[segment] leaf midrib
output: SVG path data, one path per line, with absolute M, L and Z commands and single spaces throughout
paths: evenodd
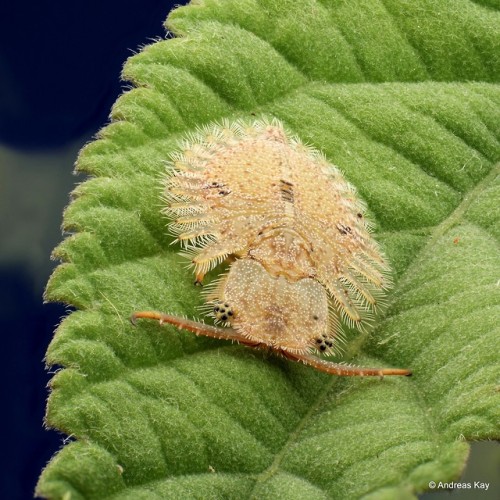
M 331 389 L 339 382 L 338 377 L 331 377 L 331 380 L 327 383 L 325 385 L 314 402 L 298 422 L 294 430 L 290 433 L 289 437 L 279 452 L 275 456 L 275 458 L 268 468 L 262 472 L 256 477 L 253 489 L 249 497 L 251 500 L 258 499 L 255 495 L 255 491 L 259 484 L 263 483 L 272 477 L 279 469 L 284 457 L 292 445 L 296 443 L 299 435 L 300 435 L 312 416 L 322 405 Z

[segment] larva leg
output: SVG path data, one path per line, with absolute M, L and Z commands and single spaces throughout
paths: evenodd
M 291 353 L 287 352 L 283 354 L 289 359 L 302 362 L 315 368 L 320 371 L 339 376 L 379 376 L 381 377 L 394 375 L 401 376 L 411 376 L 412 374 L 410 370 L 404 369 L 393 369 L 389 368 L 385 369 L 348 366 L 326 361 L 309 354 Z
M 167 323 L 175 326 L 179 329 L 187 330 L 196 334 L 205 336 L 217 339 L 234 341 L 252 347 L 258 347 L 259 343 L 253 342 L 241 335 L 238 331 L 231 328 L 221 328 L 167 314 L 154 311 L 140 311 L 132 314 L 130 320 L 133 325 L 136 325 L 137 319 L 148 319 L 157 320 L 161 324 Z

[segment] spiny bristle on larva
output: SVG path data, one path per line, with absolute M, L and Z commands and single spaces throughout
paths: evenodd
M 336 311 L 333 305 L 329 301 L 329 319 L 328 317 L 329 325 L 329 331 L 331 335 L 335 340 L 336 345 L 340 350 L 347 340 L 344 330 L 342 328 L 339 316 Z

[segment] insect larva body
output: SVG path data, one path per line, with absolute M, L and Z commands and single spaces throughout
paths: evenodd
M 168 227 L 181 243 L 194 266 L 197 279 L 200 283 L 207 272 L 223 261 L 231 261 L 230 269 L 207 290 L 207 312 L 228 328 L 206 327 L 206 331 L 166 315 L 161 318 L 150 313 L 136 313 L 135 317 L 154 317 L 206 335 L 233 339 L 252 346 L 267 347 L 290 358 L 303 361 L 325 371 L 347 375 L 408 374 L 406 370 L 383 370 L 345 369 L 350 373 L 328 370 L 325 365 L 340 366 L 322 360 L 312 361 L 311 351 L 333 353 L 341 339 L 341 320 L 362 329 L 383 297 L 383 289 L 389 286 L 387 274 L 389 266 L 370 234 L 363 203 L 357 198 L 355 190 L 322 154 L 289 134 L 279 121 L 213 125 L 200 131 L 182 143 L 182 151 L 173 156 L 164 185 L 165 213 L 173 220 Z
M 257 122 L 250 126 L 241 123 L 208 129 L 184 144 L 184 152 L 176 157 L 165 185 L 166 212 L 174 219 L 170 227 L 189 252 L 199 280 L 210 269 L 231 255 L 238 258 L 210 297 L 230 304 L 234 314 L 229 323 L 246 337 L 278 349 L 294 352 L 305 352 L 312 348 L 328 351 L 335 345 L 333 341 L 340 331 L 336 318 L 340 315 L 349 322 L 362 325 L 370 308 L 376 306 L 377 291 L 388 282 L 384 274 L 387 264 L 369 234 L 364 215 L 364 207 L 357 199 L 353 188 L 344 179 L 338 170 L 327 162 L 319 152 L 308 148 L 285 132 L 281 124 L 276 121 L 271 123 Z M 175 202 L 180 199 L 185 203 L 178 209 Z

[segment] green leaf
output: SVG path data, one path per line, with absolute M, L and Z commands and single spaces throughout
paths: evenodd
M 166 26 L 179 37 L 153 43 L 127 62 L 123 75 L 136 86 L 118 100 L 112 112 L 113 120 L 80 154 L 77 169 L 92 176 L 77 188 L 64 217 L 64 230 L 73 233 L 54 252 L 62 261 L 46 288 L 48 300 L 65 302 L 79 309 L 63 320 L 47 353 L 47 364 L 65 367 L 53 377 L 46 422 L 75 439 L 60 451 L 42 474 L 37 491 L 43 497 L 68 499 L 218 498 L 300 499 L 345 498 L 412 498 L 431 482 L 458 479 L 469 451 L 467 440 L 499 438 L 498 348 L 500 199 L 499 169 L 500 139 L 499 41 L 500 19 L 497 2 L 460 0 L 368 0 L 357 2 L 325 0 L 204 0 L 172 12 Z M 165 160 L 185 133 L 214 120 L 276 116 L 305 141 L 322 150 L 358 189 L 377 223 L 377 233 L 393 266 L 396 284 L 388 307 L 368 339 L 352 334 L 350 353 L 356 364 L 413 368 L 413 378 L 353 379 L 335 377 L 237 345 L 211 340 L 146 321 L 134 329 L 127 319 L 134 310 L 155 309 L 193 318 L 202 299 L 160 216 L 159 180 Z

